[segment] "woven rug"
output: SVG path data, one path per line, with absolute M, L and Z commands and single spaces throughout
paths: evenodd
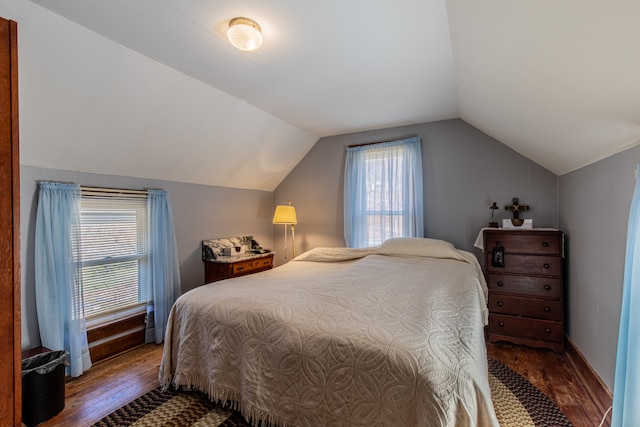
M 130 426 L 135 427 L 186 426 L 201 427 L 208 426 L 231 427 L 250 426 L 238 412 L 209 401 L 205 394 L 197 392 L 181 392 L 170 390 L 163 392 L 158 388 L 138 398 L 110 414 L 95 424 L 94 427 L 103 427 Z M 514 371 L 493 359 L 489 359 L 489 379 L 494 407 L 501 427 L 572 427 L 570 422 L 551 400 L 526 379 Z

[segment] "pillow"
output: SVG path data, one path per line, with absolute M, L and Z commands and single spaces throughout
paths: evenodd
M 362 258 L 372 253 L 376 253 L 378 248 L 360 248 L 356 249 L 352 248 L 336 247 L 316 247 L 294 258 L 292 261 L 305 261 L 328 262 L 334 262 L 347 261 Z
M 378 252 L 379 254 L 388 255 L 422 256 L 426 257 L 447 258 L 451 258 L 458 259 L 459 257 L 455 248 L 451 243 L 443 240 L 424 238 L 391 238 L 382 243 Z

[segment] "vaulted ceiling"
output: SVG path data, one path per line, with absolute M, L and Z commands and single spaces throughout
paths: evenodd
M 19 21 L 21 86 L 22 157 L 23 164 L 272 191 L 320 137 L 459 117 L 555 173 L 561 175 L 640 143 L 640 2 L 633 0 L 521 0 L 327 0 L 320 2 L 292 0 L 31 0 L 6 0 L 10 17 Z M 230 18 L 247 15 L 262 26 L 265 44 L 256 52 L 241 52 L 231 46 L 224 35 Z

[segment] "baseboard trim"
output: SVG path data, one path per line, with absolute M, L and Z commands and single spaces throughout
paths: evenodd
M 593 369 L 582 354 L 570 339 L 566 337 L 565 353 L 569 361 L 580 380 L 590 396 L 603 416 L 611 406 L 613 398 L 612 393 Z M 608 423 L 610 423 L 610 413 L 607 418 Z

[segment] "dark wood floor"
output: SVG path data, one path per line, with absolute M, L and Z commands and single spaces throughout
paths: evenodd
M 99 363 L 80 377 L 68 380 L 66 384 L 65 409 L 58 415 L 40 426 L 89 426 L 116 409 L 148 391 L 158 386 L 158 376 L 162 347 L 155 345 L 146 345 Z M 506 344 L 487 344 L 488 356 L 497 360 L 524 376 L 535 385 L 559 406 L 575 427 L 599 426 L 603 414 L 581 382 L 578 375 L 572 369 L 566 355 L 559 355 L 547 350 L 538 350 Z
M 61 413 L 39 426 L 71 426 L 75 427 L 90 426 L 111 412 L 159 385 L 158 376 L 162 351 L 162 346 L 153 344 L 147 344 L 120 355 L 97 363 L 80 377 L 67 379 L 66 390 L 65 407 Z
M 598 427 L 607 409 L 603 408 L 594 401 L 578 373 L 574 370 L 568 359 L 568 354 L 558 354 L 548 350 L 538 350 L 506 343 L 487 343 L 487 356 L 502 363 L 526 378 L 552 400 L 563 412 L 575 427 Z M 609 427 L 610 417 L 610 412 L 602 426 Z

